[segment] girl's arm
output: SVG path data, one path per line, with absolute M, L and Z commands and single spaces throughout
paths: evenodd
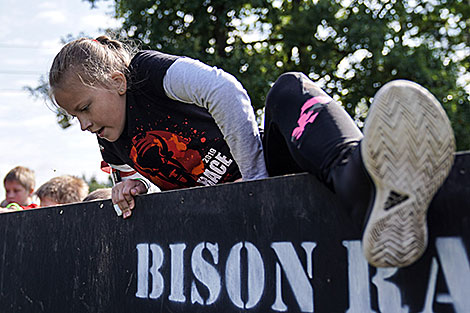
M 260 179 L 268 176 L 264 160 L 260 135 L 251 103 L 247 93 L 235 77 L 215 67 L 211 67 L 199 61 L 188 58 L 178 58 L 168 69 L 163 81 L 164 90 L 169 98 L 186 103 L 192 103 L 207 109 L 212 116 L 221 131 L 240 170 L 244 180 Z

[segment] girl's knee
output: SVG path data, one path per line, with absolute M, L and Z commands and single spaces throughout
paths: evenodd
M 280 75 L 271 88 L 267 96 L 267 105 L 275 99 L 281 98 L 288 97 L 293 94 L 296 94 L 301 91 L 300 75 L 303 73 L 293 72 L 287 72 Z
M 319 87 L 303 73 L 299 72 L 287 72 L 280 75 L 268 93 L 266 100 L 266 108 L 274 103 L 282 103 L 289 104 L 289 103 L 301 101 L 302 103 L 309 98 L 308 94 L 312 92 L 313 94 L 322 93 L 321 88 Z
M 291 86 L 300 85 L 305 76 L 306 75 L 300 72 L 287 72 L 282 74 L 281 74 L 275 82 L 272 88 L 273 89 L 275 90 L 286 86 Z

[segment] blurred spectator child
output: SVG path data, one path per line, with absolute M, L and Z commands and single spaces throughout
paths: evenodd
M 98 200 L 102 200 L 111 199 L 112 195 L 112 188 L 99 188 L 88 194 L 83 200 L 83 202 L 87 201 Z
M 8 172 L 4 179 L 4 185 L 6 196 L 5 200 L 2 201 L 0 207 L 8 208 L 14 210 L 38 208 L 37 204 L 33 203 L 33 196 L 35 185 L 35 176 L 34 171 L 26 167 L 18 166 Z
M 43 207 L 80 202 L 87 196 L 89 188 L 88 184 L 83 179 L 69 175 L 64 175 L 62 176 L 54 177 L 39 187 L 36 193 L 40 200 L 40 206 Z

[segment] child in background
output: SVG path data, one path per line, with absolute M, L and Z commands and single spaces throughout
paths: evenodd
M 69 175 L 64 175 L 62 176 L 54 177 L 42 185 L 37 189 L 36 194 L 40 200 L 40 206 L 44 207 L 81 202 L 88 194 L 89 187 L 83 179 Z
M 112 188 L 99 188 L 89 193 L 83 200 L 83 202 L 91 201 L 96 200 L 102 200 L 111 199 L 112 195 Z
M 4 208 L 15 210 L 20 209 L 29 209 L 38 208 L 37 204 L 33 203 L 33 196 L 35 185 L 35 174 L 33 170 L 23 166 L 17 166 L 8 172 L 4 179 L 4 186 L 6 194 L 6 198 L 2 202 L 0 206 Z
M 263 178 L 268 176 L 307 171 L 317 177 L 350 206 L 352 214 L 361 216 L 366 222 L 363 243 L 364 253 L 370 264 L 381 267 L 409 265 L 422 255 L 427 245 L 426 213 L 429 203 L 451 169 L 455 144 L 449 121 L 436 99 L 422 87 L 409 81 L 395 81 L 383 86 L 376 95 L 362 134 L 344 109 L 302 73 L 286 73 L 278 79 L 268 94 L 266 103 L 264 149 L 247 92 L 234 77 L 218 69 L 189 58 L 170 55 L 154 51 L 142 51 L 133 56 L 122 43 L 103 36 L 96 39 L 79 39 L 65 45 L 53 61 L 49 78 L 51 95 L 59 107 L 78 119 L 83 131 L 87 130 L 97 135 L 103 159 L 120 173 L 123 180 L 112 188 L 112 201 L 122 209 L 124 218 L 128 218 L 135 205 L 134 196 L 148 191 L 151 182 L 163 190 Z

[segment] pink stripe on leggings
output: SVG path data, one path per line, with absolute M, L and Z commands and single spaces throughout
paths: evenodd
M 313 107 L 315 104 L 319 103 L 324 104 L 330 102 L 331 98 L 327 96 L 319 96 L 308 99 L 301 108 L 301 112 L 297 122 L 299 126 L 295 128 L 292 133 L 292 137 L 294 137 L 297 141 L 301 137 L 304 131 L 307 124 L 313 123 L 317 116 L 319 112 L 314 113 L 313 111 L 306 112 L 309 108 Z

